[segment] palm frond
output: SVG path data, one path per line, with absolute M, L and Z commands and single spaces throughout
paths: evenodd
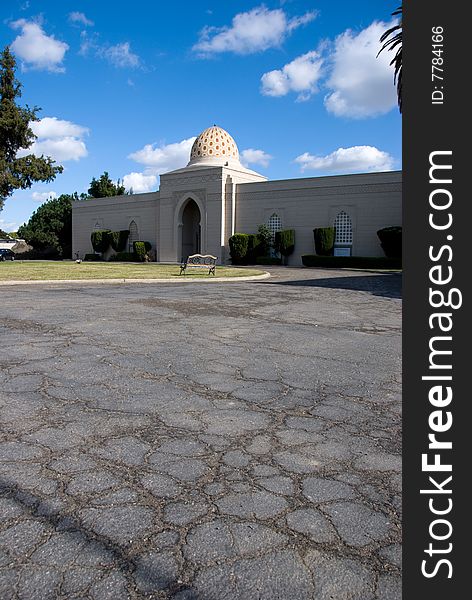
M 377 57 L 384 51 L 396 51 L 394 57 L 389 64 L 394 67 L 394 84 L 397 88 L 397 97 L 400 114 L 402 111 L 402 22 L 401 18 L 402 12 L 402 6 L 399 6 L 392 14 L 393 17 L 400 15 L 400 23 L 397 24 L 391 27 L 383 33 L 379 40 L 382 45 L 377 55 Z

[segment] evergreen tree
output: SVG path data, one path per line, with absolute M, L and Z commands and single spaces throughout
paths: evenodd
M 50 182 L 63 170 L 62 166 L 55 166 L 55 162 L 49 157 L 37 157 L 32 154 L 20 157 L 16 155 L 20 149 L 27 149 L 32 145 L 36 138 L 30 127 L 30 122 L 39 120 L 37 116 L 39 108 L 20 107 L 16 102 L 21 96 L 21 83 L 15 78 L 16 62 L 14 57 L 7 46 L 0 55 L 0 212 L 3 207 L 5 201 L 16 189 L 28 189 L 36 182 Z
M 93 178 L 90 184 L 88 191 L 89 195 L 95 198 L 109 197 L 114 196 L 125 195 L 125 188 L 119 179 L 116 184 L 110 179 L 108 172 L 105 171 L 98 180 Z

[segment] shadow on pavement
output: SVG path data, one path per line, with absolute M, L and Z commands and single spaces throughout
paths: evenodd
M 400 274 L 374 274 L 376 275 L 362 276 L 332 277 L 292 280 L 285 280 L 269 279 L 263 282 L 266 285 L 283 285 L 299 287 L 313 287 L 329 289 L 341 289 L 366 292 L 374 295 L 383 297 L 401 299 L 402 295 L 401 285 L 402 279 Z

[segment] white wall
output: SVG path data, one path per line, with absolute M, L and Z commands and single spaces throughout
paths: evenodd
M 157 242 L 156 229 L 156 215 L 159 199 L 159 192 L 153 192 L 144 194 L 126 195 L 106 198 L 81 200 L 73 202 L 72 219 L 73 237 L 72 235 L 73 258 L 78 251 L 81 258 L 87 253 L 93 253 L 90 236 L 95 228 L 109 229 L 113 231 L 128 229 L 132 219 L 137 223 L 140 241 L 149 241 L 155 247 Z
M 313 228 L 333 226 L 336 215 L 343 210 L 350 215 L 353 225 L 353 239 L 352 254 L 359 256 L 382 256 L 383 254 L 376 232 L 381 227 L 402 225 L 401 194 L 401 171 L 392 172 L 272 181 L 236 185 L 236 231 L 242 233 L 256 233 L 258 225 L 266 222 L 274 212 L 281 216 L 283 229 L 295 229 L 296 242 L 294 254 L 290 258 L 290 264 L 301 264 L 301 254 L 314 254 Z

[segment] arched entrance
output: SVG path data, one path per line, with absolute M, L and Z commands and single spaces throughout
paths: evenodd
M 184 208 L 182 215 L 182 256 L 184 259 L 193 254 L 201 252 L 201 215 L 199 207 L 193 199 L 189 199 Z

